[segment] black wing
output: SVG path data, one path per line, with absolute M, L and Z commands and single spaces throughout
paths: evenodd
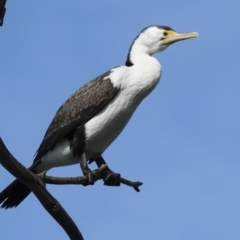
M 119 89 L 113 86 L 110 79 L 107 78 L 111 72 L 109 71 L 105 73 L 94 79 L 82 87 L 78 90 L 60 107 L 48 128 L 46 132 L 43 140 L 38 150 L 37 151 L 34 163 L 38 162 L 49 150 L 53 149 L 55 145 L 63 139 L 68 137 L 75 131 L 77 127 L 83 125 L 92 118 L 106 106 L 117 94 Z

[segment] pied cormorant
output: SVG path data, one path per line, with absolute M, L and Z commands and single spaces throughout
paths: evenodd
M 55 167 L 64 166 L 79 163 L 84 174 L 89 174 L 89 179 L 92 173 L 88 166 L 87 161 L 102 158 L 103 153 L 117 137 L 122 131 L 143 99 L 154 89 L 160 80 L 161 74 L 161 66 L 158 60 L 151 55 L 165 50 L 169 45 L 182 40 L 194 38 L 199 35 L 195 32 L 180 34 L 169 27 L 163 26 L 153 25 L 142 30 L 133 42 L 129 50 L 125 66 L 121 66 L 113 68 L 89 82 L 74 93 L 58 110 L 46 132 L 42 142 L 39 147 L 32 165 L 29 169 L 35 173 L 41 173 Z M 23 201 L 26 197 L 32 191 L 20 181 L 16 180 L 0 193 L 0 203 L 2 203 L 2 208 L 10 208 L 16 206 Z

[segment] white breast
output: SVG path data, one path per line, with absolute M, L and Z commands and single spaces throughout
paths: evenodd
M 132 101 L 129 97 L 128 91 L 123 90 L 117 95 L 114 101 L 110 104 L 102 111 L 98 115 L 92 119 L 85 125 L 86 133 L 86 145 L 87 143 L 86 154 L 88 159 L 91 158 L 100 156 L 103 152 L 114 140 L 121 132 L 128 122 L 139 103 Z
M 155 59 L 153 66 L 148 71 L 144 71 L 144 67 L 140 68 L 140 69 L 124 67 L 117 68 L 112 71 L 110 78 L 114 86 L 120 87 L 120 91 L 111 103 L 107 106 L 98 114 L 95 117 L 85 124 L 86 134 L 86 151 L 87 159 L 101 156 L 101 155 L 105 150 L 116 138 L 121 132 L 124 128 L 130 119 L 132 115 L 141 102 L 155 87 L 159 81 L 161 72 L 159 63 Z

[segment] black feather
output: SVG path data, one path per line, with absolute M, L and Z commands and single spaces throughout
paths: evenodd
M 119 89 L 113 86 L 110 79 L 108 77 L 111 71 L 109 71 L 94 79 L 75 92 L 59 109 L 56 114 L 49 126 L 46 132 L 43 140 L 36 154 L 34 161 L 34 167 L 41 161 L 41 159 L 48 151 L 53 149 L 59 142 L 65 138 L 73 142 L 72 138 L 74 137 L 75 133 L 78 129 L 91 119 L 105 107 L 117 94 Z M 78 145 L 80 140 L 78 136 Z M 84 141 L 84 138 L 81 139 Z

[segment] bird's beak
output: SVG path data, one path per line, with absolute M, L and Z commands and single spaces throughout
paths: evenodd
M 168 45 L 169 45 L 178 41 L 184 40 L 192 38 L 194 38 L 198 37 L 198 33 L 197 32 L 183 33 L 181 34 L 171 30 L 170 30 L 168 31 L 167 32 L 167 36 L 164 37 L 163 42 Z

